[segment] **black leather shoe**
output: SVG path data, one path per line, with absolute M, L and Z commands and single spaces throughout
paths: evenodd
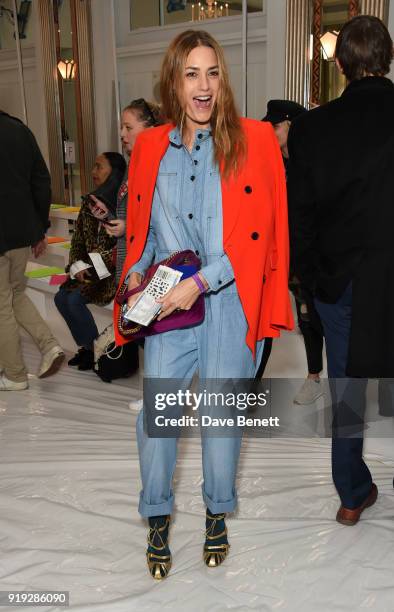
M 148 534 L 148 548 L 146 553 L 148 568 L 152 577 L 157 580 L 162 580 L 167 577 L 172 563 L 171 553 L 168 544 L 168 539 L 170 516 L 164 516 L 148 517 L 150 528 Z
M 93 369 L 94 363 L 94 354 L 92 350 L 90 350 L 84 349 L 84 351 L 81 356 L 81 360 L 78 366 L 78 370 L 84 371 L 91 370 Z
M 206 515 L 206 539 L 203 551 L 203 557 L 205 564 L 209 567 L 217 567 L 225 560 L 230 546 L 227 537 L 227 529 L 225 523 L 225 514 L 212 514 L 207 508 Z
M 78 366 L 81 362 L 83 354 L 86 350 L 84 347 L 81 347 L 75 355 L 69 360 L 68 361 L 68 365 L 71 366 Z

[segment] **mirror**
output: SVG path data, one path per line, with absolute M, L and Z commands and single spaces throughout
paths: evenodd
M 91 42 L 91 23 L 90 2 L 77 0 L 35 0 L 40 30 L 41 54 L 46 116 L 47 121 L 49 158 L 52 180 L 53 199 L 55 203 L 79 204 L 81 193 L 86 193 L 93 188 L 91 172 L 96 154 L 96 142 L 93 85 L 93 66 Z
M 73 45 L 74 47 L 71 13 L 71 0 L 63 0 L 54 11 L 55 18 L 57 49 L 58 71 L 60 94 L 62 129 L 62 135 L 64 150 L 65 189 L 68 202 L 71 206 L 79 202 L 81 195 L 81 178 L 80 157 L 77 112 L 77 99 L 76 82 L 77 64 L 73 55 Z
M 163 26 L 186 22 L 202 22 L 206 20 L 235 16 L 242 15 L 242 0 L 230 0 L 226 1 L 214 0 L 146 0 L 142 3 L 141 0 L 130 0 L 130 30 L 135 30 L 141 28 Z M 263 0 L 248 0 L 247 5 L 248 13 L 263 11 Z
M 323 104 L 340 96 L 346 86 L 346 78 L 337 70 L 334 59 L 325 59 L 322 52 L 320 62 L 321 79 L 320 88 L 320 103 Z M 343 0 L 323 0 L 322 13 L 322 36 L 327 32 L 335 33 L 338 32 L 348 19 L 349 3 Z

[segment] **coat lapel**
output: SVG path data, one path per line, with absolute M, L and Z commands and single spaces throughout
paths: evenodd
M 143 181 L 144 195 L 145 201 L 152 203 L 156 181 L 159 169 L 160 163 L 168 147 L 169 141 L 168 135 L 174 126 L 170 125 L 166 125 L 162 128 L 157 130 L 157 138 L 152 143 L 152 147 L 150 153 L 150 160 L 146 160 L 145 171 Z M 144 211 L 149 213 L 150 218 L 151 205 L 150 207 L 144 207 Z

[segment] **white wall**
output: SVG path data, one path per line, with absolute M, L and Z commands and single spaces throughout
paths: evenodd
M 187 23 L 155 29 L 148 28 L 130 32 L 129 0 L 93 0 L 92 7 L 94 62 L 94 83 L 96 114 L 97 151 L 119 150 L 119 131 L 115 89 L 115 82 L 119 82 L 121 107 L 137 96 L 153 99 L 163 55 L 169 43 L 176 34 L 188 27 Z M 261 118 L 265 112 L 267 99 L 284 97 L 284 77 L 286 13 L 286 0 L 265 0 L 265 14 L 257 13 L 248 15 L 248 116 Z M 36 45 L 36 3 L 33 4 L 28 40 L 23 42 L 23 51 L 29 126 L 35 134 L 43 152 L 47 158 L 47 129 L 43 112 L 44 104 L 40 56 L 40 45 Z M 238 106 L 242 107 L 242 72 L 241 17 L 230 17 L 216 22 L 204 22 L 203 27 L 211 32 L 223 45 Z M 15 49 L 0 50 L 0 108 L 22 118 L 22 111 Z M 116 38 L 112 26 L 113 17 L 115 24 Z M 113 1 L 115 6 L 114 15 L 111 8 Z M 191 27 L 202 27 L 196 24 Z
M 242 107 L 242 22 L 240 17 L 231 17 L 221 20 L 196 24 L 186 23 L 160 28 L 148 28 L 130 31 L 129 0 L 94 0 L 92 7 L 95 87 L 98 149 L 111 148 L 115 150 L 118 144 L 118 129 L 116 123 L 116 106 L 114 88 L 116 78 L 119 84 L 120 105 L 124 106 L 132 99 L 142 97 L 156 100 L 157 86 L 163 55 L 170 41 L 181 31 L 189 27 L 207 29 L 223 45 L 238 106 Z M 267 99 L 280 98 L 284 95 L 286 12 L 286 0 L 265 0 L 265 14 L 257 13 L 248 15 L 248 117 L 261 118 L 265 113 Z M 116 48 L 116 77 L 112 49 L 113 34 L 111 23 L 111 7 L 114 3 L 114 17 Z
M 117 79 L 116 67 L 115 34 L 113 24 L 112 0 L 93 0 L 92 5 L 92 31 L 94 88 L 95 102 L 97 152 L 110 151 L 121 151 L 119 135 L 119 130 L 115 90 L 115 83 Z
M 188 28 L 208 30 L 223 46 L 238 107 L 242 107 L 242 21 L 240 17 L 229 17 L 219 21 L 204 22 L 203 26 L 199 24 L 184 23 L 174 26 L 166 26 L 160 29 L 146 28 L 131 32 L 127 18 L 128 1 L 117 0 L 116 27 L 118 71 L 121 104 L 125 105 L 133 98 L 144 97 L 152 99 L 159 74 L 162 59 L 169 42 L 179 33 Z M 256 13 L 248 16 L 248 115 L 254 117 L 259 117 L 265 105 L 266 89 L 266 61 L 267 41 L 266 16 Z
M 33 1 L 28 27 L 28 38 L 22 42 L 22 58 L 26 100 L 28 126 L 33 132 L 48 164 L 47 130 L 45 114 L 43 112 L 45 105 L 42 82 L 40 55 L 40 45 L 35 43 L 38 39 L 38 26 L 36 12 L 36 5 Z M 8 30 L 9 37 L 3 37 L 2 44 L 8 48 L 0 49 L 0 109 L 23 120 L 23 110 L 18 69 L 15 41 Z
M 286 10 L 287 0 L 266 0 L 267 20 L 267 65 L 265 91 L 267 99 L 283 99 L 285 91 L 285 65 L 286 43 Z

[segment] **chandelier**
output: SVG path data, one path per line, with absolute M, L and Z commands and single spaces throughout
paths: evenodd
M 192 21 L 202 21 L 200 20 L 219 18 L 225 16 L 229 16 L 229 4 L 225 3 L 223 4 L 214 0 L 206 0 L 206 6 L 203 2 L 199 2 L 195 4 L 192 4 Z

